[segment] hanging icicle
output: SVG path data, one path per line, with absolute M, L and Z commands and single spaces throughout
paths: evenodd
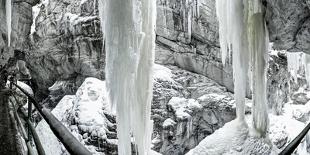
M 7 27 L 8 43 L 9 48 L 11 45 L 11 37 L 12 25 L 11 21 L 12 23 L 12 1 L 10 0 L 6 0 L 6 13 Z
M 265 23 L 261 4 L 260 0 L 247 1 L 239 0 L 230 1 L 224 0 L 216 0 L 217 16 L 219 20 L 219 27 L 220 43 L 222 54 L 222 63 L 225 65 L 227 57 L 232 51 L 233 59 L 234 91 L 237 108 L 237 118 L 244 121 L 244 106 L 247 80 L 251 80 L 253 91 L 253 125 L 259 136 L 265 136 L 268 125 L 266 85 L 266 81 L 268 42 L 268 33 L 265 27 Z M 251 63 L 252 75 L 252 79 L 248 78 L 248 73 L 250 72 L 249 65 Z
M 220 43 L 222 54 L 222 61 L 224 65 L 228 54 L 230 49 L 233 53 L 233 65 L 234 85 L 235 99 L 237 107 L 237 116 L 239 120 L 244 120 L 244 115 L 245 107 L 244 109 L 246 90 L 246 86 L 249 64 L 249 57 L 246 28 L 246 20 L 244 20 L 246 16 L 244 13 L 243 0 L 226 1 L 228 0 L 217 0 L 216 3 L 217 10 L 217 14 L 219 21 L 220 39 Z M 232 48 L 229 47 L 232 46 Z
M 303 53 L 304 59 L 304 65 L 305 75 L 308 87 L 309 90 L 310 86 L 310 55 L 305 53 L 304 55 Z
M 287 56 L 287 64 L 288 70 L 293 77 L 294 81 L 297 82 L 297 76 L 298 72 L 302 65 L 302 53 L 300 52 L 286 52 Z
M 105 36 L 106 44 L 106 75 L 107 87 L 110 101 L 114 110 L 116 109 L 117 121 L 118 147 L 118 154 L 123 155 L 131 154 L 131 131 L 133 134 L 133 138 L 138 154 L 149 154 L 151 141 L 152 127 L 153 123 L 150 119 L 153 81 L 152 75 L 154 62 L 155 42 L 156 8 L 156 1 L 150 0 L 130 0 L 126 1 L 106 0 L 108 1 L 100 0 L 99 5 L 101 23 L 105 22 L 102 28 Z
M 267 129 L 269 120 L 268 121 L 267 104 L 267 95 L 266 91 L 267 91 L 266 87 L 267 75 L 268 53 L 269 42 L 268 33 L 265 24 L 263 12 L 261 6 L 260 0 L 254 0 L 252 1 L 248 1 L 248 29 L 249 49 L 252 58 L 251 58 L 253 69 L 252 77 L 253 93 L 253 104 L 252 108 L 253 126 L 259 137 L 265 137 L 267 133 Z
M 226 64 L 226 60 L 228 53 L 229 49 L 229 45 L 228 44 L 232 42 L 229 40 L 228 25 L 228 13 L 229 5 L 230 1 L 224 0 L 216 0 L 216 11 L 219 22 L 219 37 L 221 50 L 222 56 L 221 54 L 222 60 L 222 64 L 224 65 Z

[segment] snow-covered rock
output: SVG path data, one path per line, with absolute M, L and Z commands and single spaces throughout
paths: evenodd
M 107 150 L 105 151 L 101 150 L 97 146 L 110 145 L 111 148 L 116 145 L 106 143 L 113 142 L 114 144 L 113 140 L 106 140 L 112 137 L 112 139 L 116 137 L 115 124 L 115 117 L 111 115 L 109 111 L 110 107 L 106 99 L 106 95 L 105 82 L 94 78 L 87 78 L 78 90 L 76 95 L 70 96 L 65 96 L 57 105 L 52 111 L 52 112 L 56 117 L 59 120 L 67 127 L 78 140 L 96 154 L 103 152 L 110 154 L 114 154 L 115 150 Z M 43 145 L 46 149 L 48 154 L 52 154 L 56 151 L 61 152 L 65 152 L 64 149 L 60 143 L 52 143 L 47 139 L 53 139 L 50 141 L 54 142 L 58 140 L 57 139 L 48 128 L 48 126 L 43 119 L 38 125 L 36 129 L 41 137 L 42 137 Z M 93 146 L 96 146 L 94 150 Z

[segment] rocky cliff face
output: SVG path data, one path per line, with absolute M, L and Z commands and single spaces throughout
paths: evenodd
M 270 40 L 275 43 L 275 48 L 283 50 L 287 50 L 291 52 L 304 52 L 310 54 L 310 4 L 309 0 L 300 0 L 296 1 L 286 0 L 274 1 L 270 0 L 266 0 L 265 3 L 267 8 L 266 12 L 266 16 L 267 24 L 270 34 Z
M 32 35 L 33 51 L 31 51 L 29 56 L 28 61 L 32 75 L 40 87 L 40 91 L 43 96 L 48 94 L 47 88 L 51 86 L 55 81 L 60 80 L 68 81 L 78 86 L 82 83 L 85 77 L 96 77 L 102 79 L 104 78 L 104 63 L 105 57 L 102 45 L 103 40 L 98 17 L 97 1 L 90 0 L 84 1 L 71 0 L 62 1 L 50 0 L 49 3 L 39 4 L 35 7 L 39 8 L 39 12 L 35 22 L 35 31 Z
M 12 0 L 12 23 L 11 46 L 14 47 L 9 49 L 7 46 L 8 44 L 7 28 L 6 23 L 6 12 L 5 5 L 6 1 L 2 0 L 0 3 L 0 31 L 1 35 L 0 40 L 0 65 L 3 65 L 7 64 L 9 58 L 13 57 L 14 55 L 13 48 L 22 50 L 21 49 L 25 50 L 30 48 L 30 44 L 29 39 L 30 29 L 32 22 L 32 6 L 34 6 L 40 0 L 27 0 L 23 1 L 17 0 Z

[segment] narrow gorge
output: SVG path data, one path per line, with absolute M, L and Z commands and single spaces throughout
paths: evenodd
M 2 87 L 2 76 L 15 77 L 18 85 L 31 93 L 39 105 L 51 112 L 60 123 L 92 154 L 102 155 L 153 154 L 172 155 L 263 154 L 279 154 L 291 145 L 297 135 L 309 124 L 310 114 L 310 0 L 304 0 L 128 0 L 1 0 L 0 8 L 0 98 Z M 71 153 L 51 128 L 50 124 L 36 107 L 30 107 L 32 100 L 16 88 L 16 98 L 9 97 L 10 106 L 20 106 L 33 112 L 30 117 L 46 154 L 51 155 L 66 155 Z M 293 150 L 293 154 L 302 155 L 310 154 L 310 133 L 301 140 L 297 148 Z M 5 85 L 2 90 L 9 89 L 11 81 Z M 35 141 L 31 141 L 31 145 L 37 150 Z M 23 152 L 28 152 L 26 141 Z M 22 123 L 28 129 L 26 119 Z

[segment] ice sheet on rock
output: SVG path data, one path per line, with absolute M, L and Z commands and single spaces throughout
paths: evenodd
M 41 3 L 38 4 L 32 7 L 32 17 L 33 19 L 31 27 L 31 34 L 33 34 L 36 30 L 36 21 L 35 23 L 37 16 L 38 16 L 40 11 Z
M 223 154 L 227 152 L 231 149 L 234 148 L 238 149 L 244 142 L 248 135 L 248 128 L 246 123 L 242 121 L 238 120 L 234 120 L 232 121 L 227 123 L 221 128 L 217 130 L 212 134 L 208 136 L 204 139 L 193 149 L 189 151 L 186 155 L 200 155 L 213 154 L 211 155 L 219 154 Z
M 9 48 L 11 45 L 11 39 L 12 23 L 12 1 L 10 0 L 6 0 L 6 20 L 7 30 L 8 44 Z

